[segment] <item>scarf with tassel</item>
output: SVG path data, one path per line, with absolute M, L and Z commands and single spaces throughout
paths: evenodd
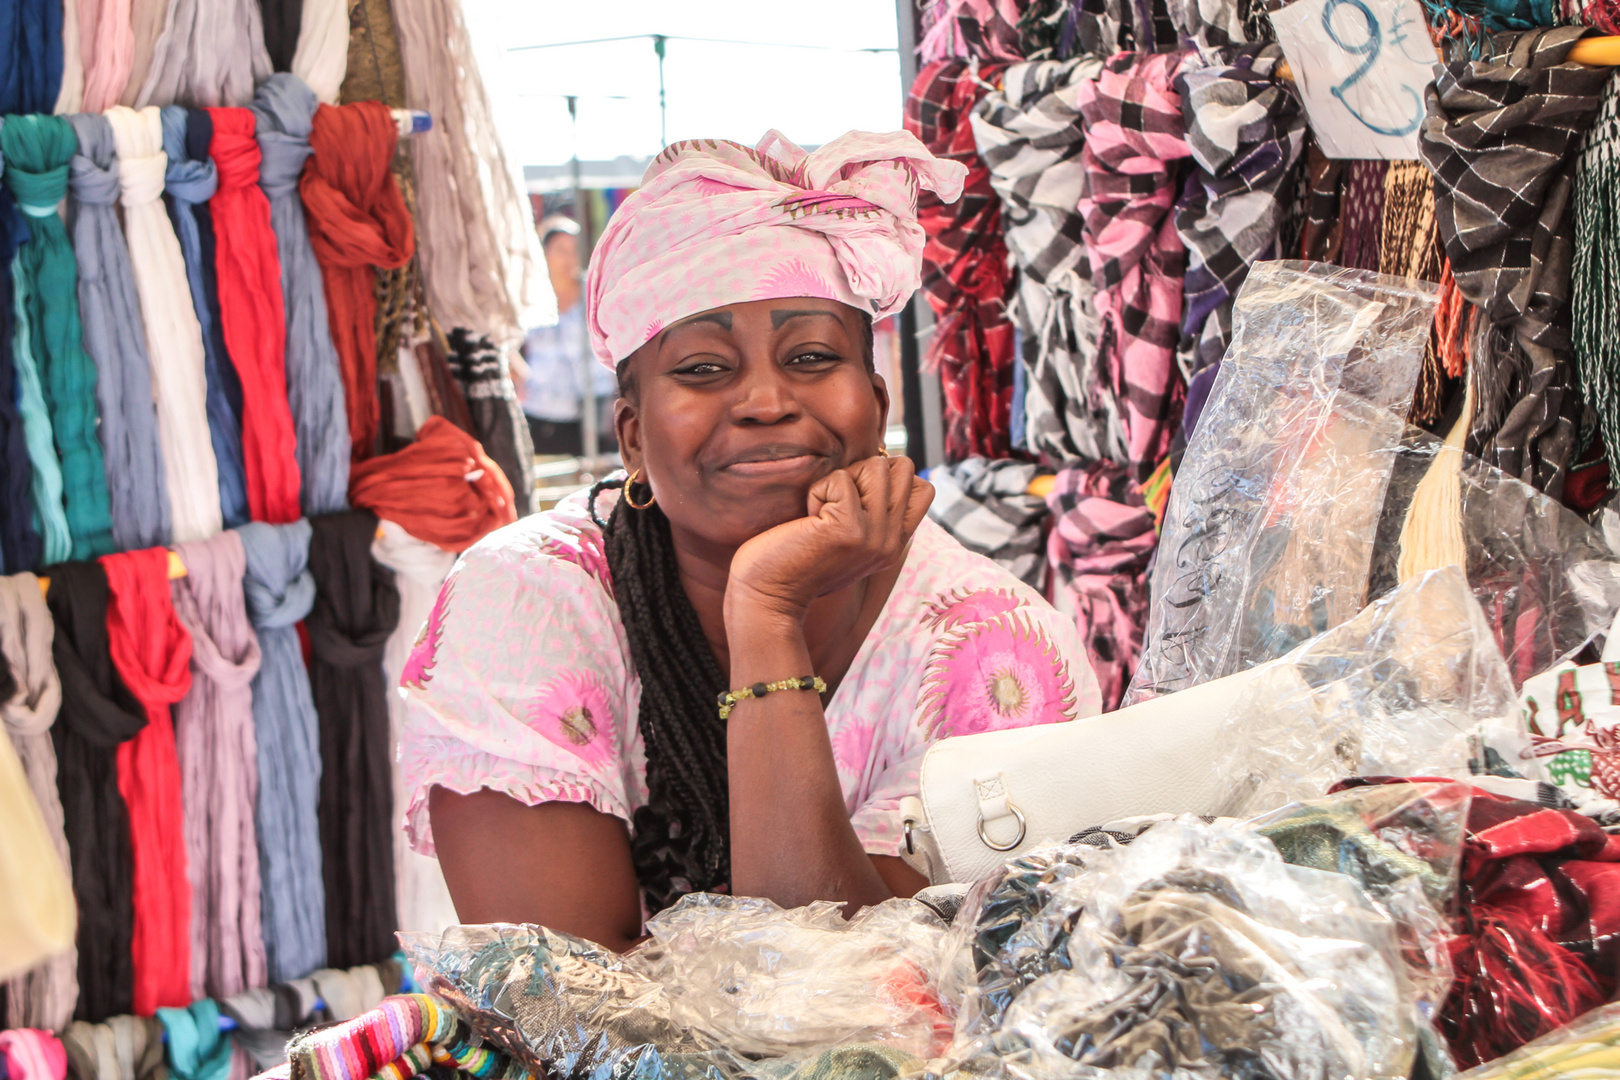
M 1620 453 L 1620 77 L 1609 78 L 1597 119 L 1583 139 L 1575 171 L 1572 286 L 1573 345 L 1582 395 L 1595 412 L 1605 447 L 1611 456 Z
M 34 524 L 33 479 L 26 425 L 15 393 L 0 393 L 0 572 L 19 573 L 40 565 L 43 541 Z M 15 321 L 12 269 L 16 249 L 25 227 L 7 189 L 0 182 L 0 387 L 18 387 L 19 377 L 13 354 Z M 5 167 L 0 153 L 0 176 Z

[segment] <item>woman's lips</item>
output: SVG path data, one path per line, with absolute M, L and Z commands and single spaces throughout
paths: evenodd
M 820 455 L 806 452 L 787 456 L 734 462 L 724 467 L 724 471 L 733 475 L 755 478 L 770 478 L 795 474 L 814 468 L 820 460 Z

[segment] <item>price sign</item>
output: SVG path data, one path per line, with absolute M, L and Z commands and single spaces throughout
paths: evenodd
M 1417 159 L 1417 136 L 1425 115 L 1424 92 L 1440 59 L 1429 36 L 1418 0 L 1299 0 L 1270 15 L 1314 131 L 1328 157 L 1360 159 Z

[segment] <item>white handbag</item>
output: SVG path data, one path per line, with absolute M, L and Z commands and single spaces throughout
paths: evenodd
M 920 797 L 902 800 L 906 861 L 934 883 L 977 881 L 1010 858 L 1042 844 L 1062 841 L 1085 829 L 1130 817 L 1170 813 L 1216 814 L 1226 794 L 1213 768 L 1228 712 L 1249 682 L 1274 665 L 1263 666 L 1111 713 L 1052 725 L 941 739 L 927 750 L 920 771 Z

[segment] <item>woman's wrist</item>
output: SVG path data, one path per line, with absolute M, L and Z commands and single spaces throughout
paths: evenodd
M 723 611 L 728 640 L 746 642 L 758 638 L 803 640 L 803 623 L 808 605 L 791 599 L 764 594 L 746 585 L 733 580 L 726 589 Z

